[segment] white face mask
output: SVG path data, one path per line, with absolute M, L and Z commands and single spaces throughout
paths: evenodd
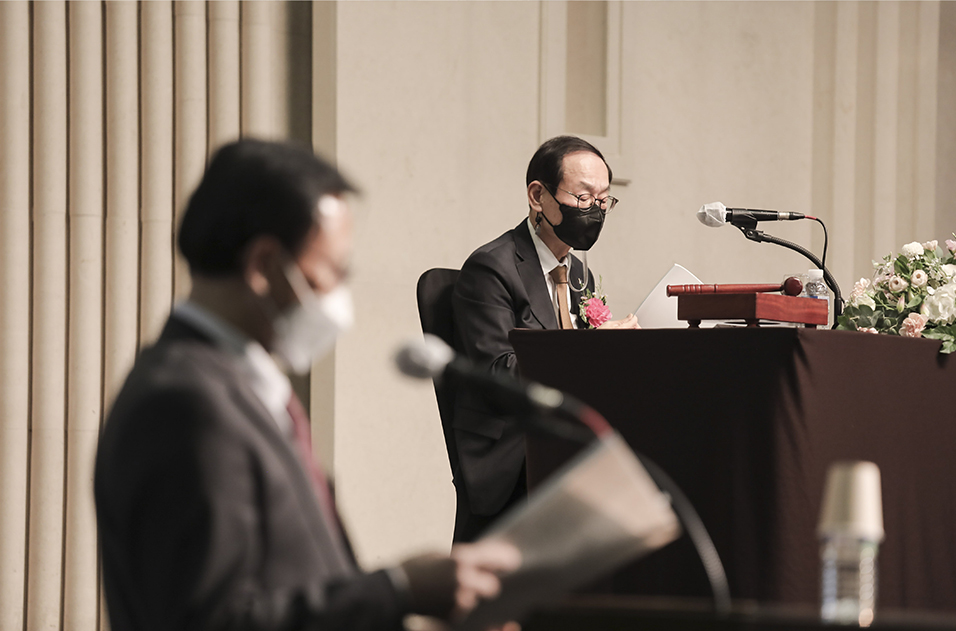
M 303 374 L 311 368 L 313 362 L 326 354 L 334 344 L 338 335 L 351 327 L 354 317 L 353 303 L 349 289 L 343 283 L 327 294 L 319 296 L 312 290 L 298 266 L 291 263 L 284 272 L 299 302 L 280 313 L 274 322 L 273 352 L 296 374 Z

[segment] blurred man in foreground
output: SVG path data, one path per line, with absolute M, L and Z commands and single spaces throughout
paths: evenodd
M 113 630 L 264 629 L 401 629 L 404 615 L 415 612 L 453 621 L 500 588 L 495 572 L 517 567 L 517 551 L 507 547 L 463 546 L 453 548 L 451 556 L 427 555 L 413 558 L 396 567 L 371 573 L 359 571 L 342 528 L 321 466 L 313 458 L 307 417 L 283 370 L 305 373 L 351 322 L 352 307 L 346 281 L 351 244 L 351 220 L 345 196 L 353 188 L 337 171 L 310 152 L 284 144 L 245 140 L 223 147 L 213 159 L 185 211 L 178 244 L 191 269 L 192 291 L 188 300 L 176 306 L 157 344 L 142 353 L 114 404 L 101 437 L 96 463 L 95 491 L 105 590 Z

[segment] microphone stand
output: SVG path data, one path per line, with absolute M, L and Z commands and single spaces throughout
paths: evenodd
M 765 233 L 756 229 L 756 219 L 752 223 L 748 221 L 743 225 L 734 224 L 744 235 L 748 239 L 760 243 L 765 242 L 777 244 L 792 250 L 801 254 L 811 261 L 817 267 L 823 270 L 825 282 L 834 293 L 834 326 L 836 326 L 836 318 L 843 314 L 843 301 L 840 289 L 835 279 L 818 258 L 804 247 L 794 243 Z
M 655 462 L 642 453 L 634 451 L 635 455 L 644 467 L 653 481 L 668 498 L 673 509 L 683 526 L 700 559 L 711 587 L 715 611 L 719 615 L 728 616 L 732 610 L 730 590 L 723 564 L 708 531 L 693 505 L 680 488 Z M 534 415 L 522 419 L 527 429 L 562 438 L 585 445 L 612 432 L 612 428 L 600 413 L 569 394 L 562 392 L 563 404 L 549 410 L 539 409 L 537 419 Z M 547 410 L 552 416 L 544 415 Z

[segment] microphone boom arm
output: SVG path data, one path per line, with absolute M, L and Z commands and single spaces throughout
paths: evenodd
M 747 239 L 760 243 L 765 242 L 777 244 L 792 250 L 801 254 L 811 261 L 815 266 L 823 270 L 825 282 L 834 293 L 834 322 L 843 312 L 843 303 L 842 294 L 836 280 L 817 257 L 805 248 L 799 245 L 763 232 L 756 229 L 756 221 L 753 225 L 737 226 Z

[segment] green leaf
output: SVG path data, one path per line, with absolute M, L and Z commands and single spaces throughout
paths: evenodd
M 946 354 L 953 353 L 956 349 L 956 333 L 953 326 L 947 326 L 933 329 L 928 329 L 923 331 L 923 337 L 929 339 L 936 339 L 942 341 L 942 346 L 940 352 Z

